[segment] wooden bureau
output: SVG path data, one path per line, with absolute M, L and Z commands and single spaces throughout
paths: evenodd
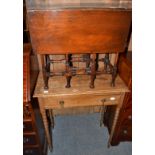
M 46 155 L 44 154 L 46 151 L 46 146 L 44 146 L 45 140 L 44 135 L 42 136 L 43 138 L 42 142 L 41 139 L 41 135 L 38 128 L 37 129 L 37 124 L 35 114 L 31 104 L 35 104 L 32 102 L 34 102 L 32 98 L 32 90 L 34 89 L 34 85 L 38 74 L 36 71 L 30 74 L 30 57 L 31 47 L 29 43 L 25 44 L 24 43 L 23 54 L 23 155 Z
M 130 52 L 126 53 L 124 53 L 120 55 L 118 66 L 120 76 L 128 87 L 130 91 L 131 92 L 126 93 L 124 99 L 122 107 L 120 111 L 119 117 L 117 122 L 115 131 L 111 143 L 113 145 L 117 145 L 120 143 L 118 142 L 127 141 L 131 141 L 132 139 L 132 53 Z M 113 115 L 112 114 L 114 110 L 114 108 L 109 107 L 106 112 L 104 122 L 107 127 L 108 127 L 110 133 L 110 131 L 112 126 L 111 121 L 113 119 Z

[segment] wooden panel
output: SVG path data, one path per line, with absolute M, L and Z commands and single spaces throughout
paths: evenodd
M 125 94 L 125 95 L 122 108 L 121 109 L 114 133 L 114 135 L 111 142 L 111 145 L 117 145 L 122 141 L 131 141 L 132 139 L 132 66 L 131 62 L 132 56 L 130 55 L 129 57 L 129 55 L 131 52 L 127 55 L 125 54 L 121 54 L 118 65 L 118 69 L 120 77 L 121 77 L 128 86 L 130 90 L 130 92 Z M 104 122 L 107 127 L 108 127 L 109 131 L 111 131 L 111 127 L 112 125 L 111 120 L 113 120 L 114 115 L 113 117 L 114 108 L 110 107 L 108 107 L 106 112 L 105 114 L 105 118 Z
M 123 126 L 120 131 L 120 135 L 119 135 L 122 140 L 130 140 L 131 142 L 132 138 L 132 125 L 131 125 L 127 127 L 125 127 Z
M 43 155 L 42 152 L 42 146 L 40 142 L 41 134 L 42 133 L 38 132 L 36 125 L 34 113 L 31 103 L 33 104 L 32 95 L 31 97 L 36 81 L 38 71 L 32 72 L 32 70 L 30 74 L 30 59 L 31 45 L 29 44 L 24 44 L 23 55 L 23 154 L 26 155 Z M 42 135 L 43 137 L 45 136 L 43 135 Z
M 34 145 L 38 142 L 36 142 L 36 137 L 35 136 L 37 135 L 24 135 L 23 138 L 23 144 L 26 145 Z
M 97 52 L 102 53 L 109 52 L 107 53 L 118 52 L 124 52 L 125 48 L 127 45 L 127 40 L 131 22 L 131 11 L 117 10 L 101 10 L 95 9 L 97 10 L 71 10 L 59 11 L 36 11 L 28 12 L 28 18 L 30 34 L 33 48 L 34 51 L 40 54 L 51 54 L 76 53 L 88 53 Z
M 30 44 L 24 44 L 23 51 L 24 51 L 23 54 L 23 102 L 27 102 L 30 101 L 30 52 L 31 48 Z
M 23 122 L 23 132 L 32 132 L 33 130 L 33 128 L 32 121 L 28 121 L 26 122 L 27 121 Z
M 130 61 L 125 58 L 125 54 L 124 56 L 120 56 L 119 63 L 118 61 L 118 66 L 119 70 L 118 71 L 120 76 L 126 84 L 127 86 L 128 84 L 128 88 L 130 86 L 132 81 L 131 82 L 132 72 L 132 66 Z

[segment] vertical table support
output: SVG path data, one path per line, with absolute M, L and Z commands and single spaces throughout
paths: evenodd
M 94 81 L 96 77 L 96 54 L 92 54 L 92 58 L 91 71 L 91 77 L 90 88 L 94 88 Z
M 70 82 L 71 84 L 71 81 L 72 76 L 71 69 L 72 65 L 73 67 L 72 61 L 71 63 L 72 55 L 70 54 L 66 54 L 66 77 L 67 83 L 65 87 L 68 88 L 72 87 L 71 86 Z
M 44 90 L 47 91 L 48 91 L 48 78 L 46 74 L 45 61 L 45 55 L 41 54 L 43 55 L 40 55 L 40 60 L 42 61 L 40 61 L 42 69 L 43 78 L 44 84 Z
M 52 139 L 52 135 L 50 135 L 49 127 L 48 122 L 47 115 L 46 114 L 46 110 L 44 106 L 44 103 L 42 98 L 38 98 L 40 110 L 43 121 L 44 126 L 45 130 L 45 133 L 47 140 L 50 151 L 52 152 L 53 148 Z
M 119 104 L 118 104 L 116 108 L 114 117 L 111 130 L 110 135 L 108 142 L 108 149 L 111 145 L 111 142 L 115 129 L 117 121 L 119 116 L 120 110 L 122 106 L 125 93 L 122 93 Z
M 119 54 L 120 53 L 116 53 L 115 55 L 115 59 L 114 64 L 112 71 L 112 77 L 111 86 L 114 87 L 115 85 L 115 81 L 117 74 L 117 65 Z
M 54 128 L 55 122 L 54 121 L 53 110 L 52 109 L 48 109 L 50 120 L 50 124 L 52 128 L 53 130 Z

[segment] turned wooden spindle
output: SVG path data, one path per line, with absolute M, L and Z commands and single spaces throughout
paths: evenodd
M 91 71 L 91 75 L 90 88 L 94 88 L 94 81 L 96 77 L 96 54 L 92 54 L 92 58 Z
M 70 54 L 66 54 L 66 77 L 67 83 L 65 87 L 68 88 L 72 87 L 71 86 L 70 82 L 71 83 L 72 74 L 71 71 L 71 67 L 73 67 L 73 64 L 71 60 L 72 60 L 72 55 Z
M 112 69 L 112 77 L 111 86 L 114 87 L 115 85 L 115 80 L 117 76 L 117 65 L 119 54 L 118 52 L 116 55 L 115 53 L 115 58 L 114 65 Z
M 108 68 L 110 64 L 109 53 L 106 53 L 104 59 L 104 72 L 107 73 L 108 73 Z

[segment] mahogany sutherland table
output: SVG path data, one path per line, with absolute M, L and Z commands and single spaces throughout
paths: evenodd
M 115 55 L 115 60 L 113 65 L 111 65 L 109 73 L 112 74 L 112 78 L 111 85 L 114 86 L 115 84 L 115 79 L 117 71 L 117 65 L 118 55 L 120 52 L 124 52 L 128 45 L 129 36 L 130 36 L 132 12 L 131 11 L 131 0 L 64 0 L 26 0 L 27 14 L 28 24 L 31 40 L 33 51 L 40 55 L 42 69 L 43 73 L 44 85 L 44 89 L 48 92 L 48 81 L 49 77 L 57 75 L 62 75 L 66 76 L 67 82 L 66 88 L 71 87 L 71 77 L 78 74 L 78 69 L 73 67 L 72 63 L 78 60 L 72 59 L 72 54 L 87 54 L 87 56 L 80 61 L 84 61 L 91 64 L 86 66 L 88 67 L 81 74 L 88 74 L 91 76 L 91 80 L 90 87 L 94 89 L 94 82 L 96 75 L 101 74 L 97 72 L 96 61 L 98 62 L 97 58 L 97 54 L 102 53 L 107 54 L 105 58 L 100 60 L 107 65 L 109 65 L 108 54 L 113 52 Z M 65 71 L 58 72 L 54 71 L 51 72 L 50 63 L 52 63 L 56 60 L 50 60 L 49 55 L 51 54 L 63 54 L 67 57 L 65 59 L 66 67 Z
M 84 108 L 91 107 L 98 107 L 100 108 L 101 116 L 100 125 L 102 125 L 104 116 L 104 111 L 106 110 L 106 106 L 116 106 L 116 110 L 114 116 L 108 144 L 109 147 L 111 142 L 111 141 L 120 110 L 123 102 L 125 92 L 129 92 L 126 86 L 119 76 L 117 76 L 116 81 L 116 86 L 114 87 L 109 86 L 109 83 L 110 79 L 109 75 L 104 76 L 102 75 L 98 76 L 96 80 L 96 85 L 94 89 L 89 88 L 88 86 L 89 80 L 89 76 L 85 75 L 81 76 L 77 76 L 73 78 L 72 87 L 68 89 L 65 88 L 64 85 L 65 78 L 61 77 L 54 77 L 51 79 L 49 79 L 49 89 L 48 94 L 44 92 L 42 75 L 40 72 L 38 79 L 34 94 L 34 97 L 37 97 L 39 101 L 40 112 L 41 112 L 44 124 L 47 139 L 49 147 L 52 151 L 52 142 L 49 129 L 51 124 L 52 127 L 54 127 L 54 118 L 53 111 L 56 110 L 60 110 L 64 111 L 65 109 L 76 108 L 78 109 L 80 107 Z M 49 114 L 50 119 L 50 123 L 49 125 L 49 120 L 47 114 L 48 112 Z

